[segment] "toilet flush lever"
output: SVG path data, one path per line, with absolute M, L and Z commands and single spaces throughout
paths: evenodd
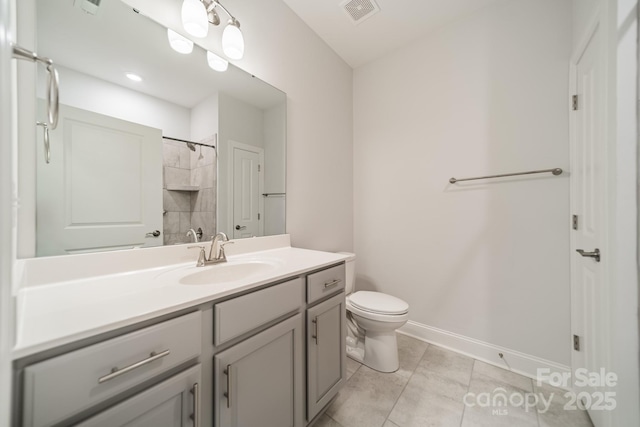
M 587 252 L 581 249 L 577 249 L 576 252 L 578 252 L 581 256 L 594 258 L 596 262 L 600 262 L 601 258 L 600 250 L 597 248 L 592 252 Z

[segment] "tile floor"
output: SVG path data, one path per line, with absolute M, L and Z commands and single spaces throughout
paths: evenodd
M 546 427 L 593 427 L 586 412 L 577 410 L 564 410 L 564 391 L 547 386 L 537 387 L 536 381 L 508 371 L 406 336 L 398 334 L 400 370 L 385 375 L 347 358 L 347 383 L 330 406 L 312 427 L 469 427 L 473 426 Z M 502 392 L 519 406 L 503 406 L 497 409 L 501 414 L 494 414 L 496 407 L 481 406 L 487 396 L 493 397 Z M 540 399 L 535 409 L 532 395 L 544 396 L 547 407 Z M 519 400 L 530 398 L 531 406 L 528 410 Z M 468 392 L 467 402 L 478 402 L 477 406 L 466 406 L 463 399 Z

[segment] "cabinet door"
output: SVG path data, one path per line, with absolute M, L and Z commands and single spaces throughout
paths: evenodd
M 341 293 L 307 310 L 307 419 L 311 420 L 337 393 L 346 379 L 345 340 L 346 329 L 345 294 Z
M 199 427 L 199 423 L 201 375 L 201 367 L 198 365 L 170 378 L 149 389 L 134 396 L 118 404 L 79 424 L 82 427 L 114 427 L 118 426 L 155 427 Z
M 220 353 L 214 357 L 214 383 L 215 427 L 295 427 L 302 426 L 303 421 L 302 356 L 302 316 L 298 314 Z

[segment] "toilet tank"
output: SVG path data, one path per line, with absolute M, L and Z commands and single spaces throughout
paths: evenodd
M 345 261 L 345 271 L 346 275 L 345 292 L 347 295 L 354 291 L 355 279 L 355 262 L 356 256 L 354 253 L 344 252 L 339 252 L 339 253 L 349 257 Z

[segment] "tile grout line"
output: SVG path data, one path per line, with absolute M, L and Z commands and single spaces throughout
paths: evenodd
M 385 422 L 388 421 L 392 422 L 393 424 L 397 424 L 391 420 L 389 420 L 389 415 L 392 413 L 400 398 L 404 392 L 415 372 L 415 371 L 424 357 L 427 351 L 427 349 L 432 345 L 428 343 L 427 342 L 427 346 L 415 367 L 411 372 L 411 375 L 408 377 L 406 382 L 404 386 L 399 394 L 390 410 L 385 419 Z M 383 421 L 383 425 L 384 427 L 384 423 Z
M 472 359 L 473 361 L 472 367 L 470 375 L 469 383 L 467 387 L 467 392 L 466 394 L 465 392 L 465 397 L 468 392 L 469 393 L 474 371 L 475 369 L 476 359 Z M 463 398 L 463 408 L 460 421 L 460 427 L 462 427 L 463 422 L 466 409 L 466 404 L 464 404 L 464 396 Z

